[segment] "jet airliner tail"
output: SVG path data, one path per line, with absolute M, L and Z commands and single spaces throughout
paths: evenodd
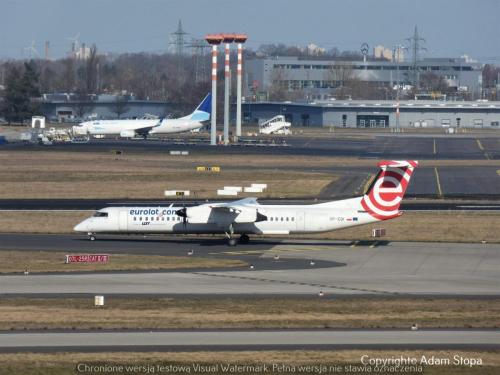
M 211 113 L 211 95 L 209 92 L 203 100 L 194 111 L 194 112 L 189 115 L 182 118 L 183 119 L 196 121 L 201 122 L 207 121 L 210 119 Z
M 401 202 L 409 184 L 409 182 L 414 170 L 418 165 L 418 161 L 383 161 L 378 164 L 380 170 L 372 182 L 369 188 L 361 200 L 361 204 L 364 211 L 368 212 L 371 216 L 379 220 L 387 220 L 401 215 L 399 209 Z

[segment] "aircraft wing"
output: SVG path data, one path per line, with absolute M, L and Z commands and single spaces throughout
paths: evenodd
M 220 203 L 211 204 L 210 207 L 215 208 L 233 208 L 239 206 L 258 205 L 257 198 L 253 197 L 250 197 L 246 198 L 230 202 Z
M 150 126 L 146 126 L 134 129 L 135 133 L 141 136 L 147 136 L 152 129 L 156 127 L 160 126 L 163 119 L 159 119 L 158 121 L 159 122 L 155 124 Z
M 258 210 L 257 198 L 246 198 L 237 201 L 222 203 L 207 204 L 199 206 L 186 208 L 186 216 L 189 223 L 214 223 L 218 224 L 239 223 L 252 223 L 267 220 L 266 216 Z

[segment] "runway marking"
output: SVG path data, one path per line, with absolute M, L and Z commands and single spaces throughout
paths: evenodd
M 436 166 L 434 169 L 437 185 L 439 198 L 440 197 L 442 198 L 444 197 L 442 191 L 439 176 L 439 174 Z
M 478 146 L 481 151 L 484 151 L 484 148 L 480 140 L 478 139 L 476 139 L 477 143 Z
M 485 150 L 480 140 L 476 138 L 477 144 L 480 150 L 484 152 L 484 155 L 487 160 L 490 160 L 489 154 L 486 152 L 485 151 Z
M 366 194 L 367 191 L 372 182 L 375 177 L 375 174 L 370 173 L 369 175 L 368 173 L 368 178 L 363 188 L 363 194 Z
M 272 252 L 296 252 L 319 251 L 325 251 L 336 250 L 337 248 L 328 245 L 326 246 L 295 246 L 279 245 L 273 248 L 265 250 L 251 250 L 231 251 L 216 253 L 208 253 L 214 255 L 220 254 L 233 255 L 242 255 L 261 254 Z
M 500 176 L 500 169 L 496 171 L 497 175 Z
M 396 292 L 382 290 L 361 288 L 357 288 L 344 286 L 323 284 L 321 283 L 314 283 L 293 281 L 272 279 L 266 278 L 233 275 L 227 274 L 222 274 L 199 272 L 194 272 L 195 275 L 214 277 L 235 279 L 244 280 L 273 283 L 293 285 L 309 286 L 321 288 L 326 289 L 324 288 L 352 291 L 372 293 L 386 294 L 391 295 L 397 295 L 400 293 Z
M 433 139 L 433 154 L 435 155 L 437 154 L 436 139 Z

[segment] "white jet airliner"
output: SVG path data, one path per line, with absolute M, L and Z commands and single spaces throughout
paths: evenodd
M 210 120 L 211 106 L 211 94 L 208 94 L 192 114 L 176 119 L 143 119 L 105 120 L 87 121 L 73 127 L 73 134 L 82 136 L 101 135 L 118 135 L 125 138 L 132 138 L 137 136 L 141 136 L 145 138 L 149 135 L 158 134 L 180 133 L 195 130 L 204 126 L 203 122 Z
M 323 232 L 372 223 L 397 217 L 402 214 L 399 208 L 413 172 L 418 165 L 418 161 L 383 161 L 378 164 L 380 168 L 379 172 L 364 195 L 348 199 L 308 205 L 260 205 L 255 198 L 247 198 L 231 202 L 219 203 L 209 203 L 188 207 L 161 206 L 141 207 L 110 207 L 99 210 L 92 217 L 85 220 L 74 227 L 75 232 L 86 232 L 91 240 L 95 240 L 96 233 L 138 233 L 225 234 L 231 247 L 237 244 L 234 234 L 239 234 L 241 244 L 249 241 L 249 234 L 265 235 L 269 234 L 278 235 Z

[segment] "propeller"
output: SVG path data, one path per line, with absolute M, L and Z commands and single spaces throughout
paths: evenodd
M 187 209 L 185 205 L 184 205 L 182 209 L 177 210 L 176 213 L 177 215 L 183 218 L 183 225 L 186 226 L 187 222 Z

